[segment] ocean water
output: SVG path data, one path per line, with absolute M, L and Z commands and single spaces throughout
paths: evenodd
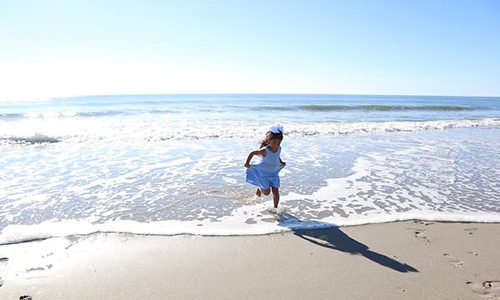
M 177 234 L 228 235 L 264 234 L 297 229 L 352 225 L 414 219 L 478 222 L 500 222 L 500 98 L 490 97 L 377 96 L 335 95 L 130 95 L 126 96 L 94 96 L 42 99 L 20 102 L 0 102 L 0 244 L 55 237 L 107 232 L 171 235 Z M 255 188 L 244 181 L 244 163 L 248 153 L 259 145 L 269 127 L 278 121 L 284 126 L 285 136 L 282 145 L 282 158 L 287 164 L 281 173 L 281 217 L 276 217 L 268 211 L 272 204 L 272 196 L 255 198 Z

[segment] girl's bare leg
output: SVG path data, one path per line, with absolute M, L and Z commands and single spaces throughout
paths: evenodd
M 272 187 L 273 199 L 274 204 L 274 208 L 277 208 L 280 200 L 279 189 L 274 187 Z
M 257 197 L 261 197 L 261 193 L 262 195 L 260 188 L 257 188 L 256 193 L 255 193 Z

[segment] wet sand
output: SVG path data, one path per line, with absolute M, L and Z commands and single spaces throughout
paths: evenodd
M 418 221 L 400 222 L 291 232 L 260 236 L 146 236 L 111 233 L 99 233 L 83 236 L 57 238 L 0 246 L 0 299 L 144 299 L 495 299 L 500 298 L 500 224 L 466 223 L 445 223 Z

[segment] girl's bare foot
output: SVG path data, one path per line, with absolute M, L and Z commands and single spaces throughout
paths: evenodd
M 257 188 L 256 192 L 256 196 L 259 197 L 261 197 L 261 192 L 260 188 Z

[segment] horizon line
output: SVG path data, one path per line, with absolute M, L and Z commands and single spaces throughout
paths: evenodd
M 207 93 L 203 93 L 198 93 L 114 93 L 92 94 L 59 95 L 53 96 L 30 96 L 10 97 L 2 98 L 0 95 L 0 102 L 23 102 L 63 98 L 92 97 L 102 97 L 109 96 L 107 97 L 120 96 L 157 96 L 176 95 L 180 96 L 185 95 L 240 95 L 301 95 L 308 96 L 306 95 L 329 96 L 371 96 L 400 97 L 460 97 L 483 98 L 500 98 L 500 96 L 484 95 L 445 95 L 423 94 L 405 94 L 363 93 L 285 93 L 281 92 L 265 93 L 251 93 L 247 92 L 237 93 L 223 93 L 225 92 L 217 93 L 211 92 Z

